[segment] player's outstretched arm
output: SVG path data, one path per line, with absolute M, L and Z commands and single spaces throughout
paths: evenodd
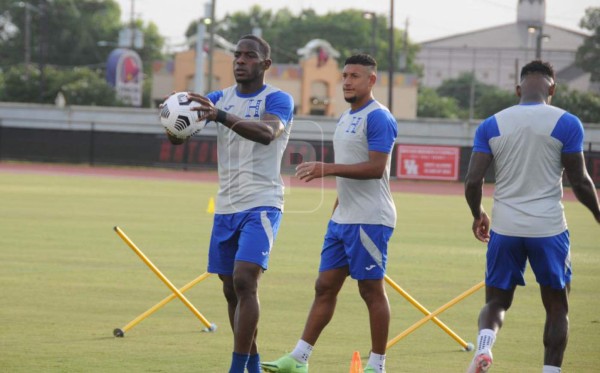
M 594 184 L 586 169 L 583 152 L 579 152 L 577 153 L 563 153 L 561 159 L 567 177 L 575 195 L 579 201 L 591 211 L 598 223 L 600 223 L 600 205 Z

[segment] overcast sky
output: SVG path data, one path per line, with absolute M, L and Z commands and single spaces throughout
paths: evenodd
M 409 23 L 409 37 L 414 43 L 503 24 L 515 22 L 518 0 L 394 0 L 394 26 L 403 30 L 407 18 Z M 136 18 L 154 22 L 163 36 L 167 38 L 169 43 L 174 45 L 185 41 L 184 33 L 191 21 L 204 16 L 204 0 L 116 0 L 121 6 L 123 22 L 129 20 L 133 1 Z M 375 12 L 389 17 L 391 0 L 295 0 L 291 1 L 271 0 L 216 0 L 216 19 L 222 18 L 226 15 L 239 11 L 246 11 L 253 5 L 258 5 L 262 8 L 275 10 L 286 7 L 296 14 L 302 9 L 313 8 L 319 15 L 351 8 Z M 551 24 L 582 32 L 578 25 L 587 7 L 600 7 L 599 0 L 546 0 L 546 21 Z

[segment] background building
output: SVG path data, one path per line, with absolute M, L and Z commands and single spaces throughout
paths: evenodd
M 423 85 L 436 88 L 445 80 L 455 78 L 463 73 L 472 72 L 479 81 L 505 89 L 512 90 L 518 82 L 519 72 L 522 66 L 537 57 L 552 63 L 557 73 L 558 83 L 568 84 L 569 88 L 585 91 L 590 89 L 590 74 L 574 66 L 576 51 L 587 35 L 546 23 L 546 4 L 544 0 L 518 0 L 516 22 L 423 42 L 416 61 L 424 67 Z
M 341 71 L 336 58 L 339 54 L 324 40 L 314 39 L 298 52 L 299 64 L 273 64 L 267 73 L 266 79 L 268 83 L 288 92 L 293 96 L 295 103 L 295 111 L 297 115 L 317 115 L 337 118 L 348 108 L 348 104 L 344 101 L 342 88 Z M 154 64 L 152 98 L 157 105 L 172 91 L 193 91 L 196 71 L 196 51 L 192 49 L 175 54 L 173 61 Z M 396 73 L 394 77 L 393 92 L 393 115 L 399 119 L 415 119 L 417 115 L 418 80 L 415 75 Z M 235 84 L 232 72 L 233 54 L 225 49 L 215 48 L 213 57 L 212 84 L 212 90 L 222 89 Z M 388 71 L 378 71 L 378 78 L 374 91 L 375 98 L 387 106 L 388 95 Z M 204 71 L 204 92 L 206 92 L 206 82 L 209 77 L 207 64 L 205 62 Z

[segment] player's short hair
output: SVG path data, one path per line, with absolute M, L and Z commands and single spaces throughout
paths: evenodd
M 263 55 L 265 59 L 270 59 L 271 52 L 271 48 L 268 42 L 267 42 L 263 39 L 262 38 L 252 34 L 248 34 L 243 36 L 238 40 L 251 40 L 256 41 L 259 45 L 259 49 L 260 51 Z
M 526 76 L 530 74 L 541 74 L 553 80 L 555 79 L 555 74 L 553 66 L 548 62 L 544 62 L 538 59 L 539 60 L 534 60 L 527 64 L 521 69 L 520 78 L 521 80 Z
M 344 65 L 352 64 L 356 64 L 370 67 L 374 70 L 376 71 L 377 69 L 377 63 L 375 59 L 371 56 L 367 54 L 356 54 L 351 56 L 346 59 Z

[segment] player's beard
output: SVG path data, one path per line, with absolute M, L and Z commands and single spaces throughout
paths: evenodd
M 344 96 L 344 98 L 346 102 L 351 104 L 354 103 L 358 100 L 358 98 L 355 94 L 354 96 L 348 97 Z

